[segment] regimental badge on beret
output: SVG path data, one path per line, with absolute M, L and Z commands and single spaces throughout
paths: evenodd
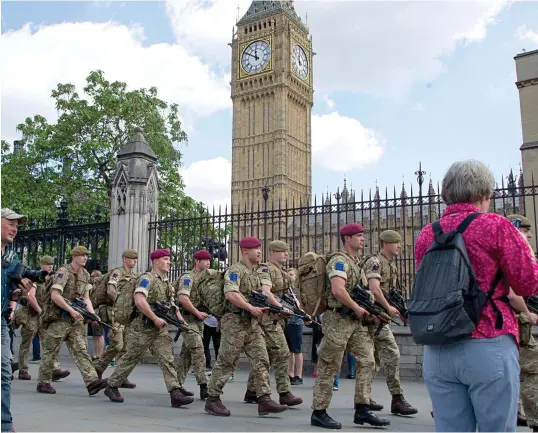
M 190 281 L 192 281 L 188 278 L 185 278 L 183 281 L 184 286 L 188 286 L 190 285 Z
M 345 264 L 343 260 L 337 260 L 335 264 L 335 270 L 340 271 L 344 271 L 345 269 Z
M 230 275 L 230 281 L 236 282 L 238 279 L 238 274 L 234 272 L 231 272 Z
M 149 280 L 148 280 L 145 279 L 140 282 L 139 286 L 143 288 L 147 288 L 149 285 Z

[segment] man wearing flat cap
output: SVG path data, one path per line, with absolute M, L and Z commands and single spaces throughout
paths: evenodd
M 531 312 L 528 308 L 523 297 L 517 295 L 510 289 L 508 297 L 511 305 L 517 313 L 519 329 L 520 329 L 520 350 L 519 354 L 520 374 L 520 399 L 518 403 L 518 425 L 526 425 L 531 429 L 538 432 L 538 366 L 536 360 L 538 360 L 538 344 L 530 331 L 533 325 L 538 325 L 538 315 Z M 526 239 L 532 253 L 532 247 L 530 247 L 530 240 L 532 236 L 530 220 L 522 215 L 514 214 L 507 217 L 518 229 L 519 231 Z
M 380 233 L 380 253 L 373 255 L 369 255 L 363 258 L 364 268 L 370 291 L 376 296 L 376 300 L 390 315 L 395 316 L 399 315 L 398 310 L 389 304 L 386 297 L 392 290 L 399 289 L 398 272 L 395 260 L 401 249 L 401 237 L 399 233 L 393 230 L 386 230 Z M 419 411 L 410 405 L 403 396 L 403 390 L 399 376 L 400 356 L 399 349 L 389 324 L 384 324 L 379 334 L 375 336 L 376 373 L 380 369 L 380 360 L 384 362 L 387 386 L 392 397 L 391 406 L 391 413 L 401 415 L 413 415 Z M 372 404 L 372 410 L 382 410 L 382 405 Z M 371 328 L 376 327 L 372 323 Z
M 257 269 L 261 259 L 261 241 L 253 237 L 245 237 L 239 243 L 242 259 L 228 268 L 224 277 L 224 291 L 226 302 L 226 313 L 221 319 L 222 339 L 219 355 L 213 369 L 208 391 L 208 396 L 205 407 L 205 411 L 215 416 L 230 416 L 230 412 L 223 404 L 220 397 L 223 393 L 223 388 L 234 371 L 239 360 L 242 349 L 250 360 L 251 366 L 255 373 L 256 394 L 258 398 L 258 415 L 283 412 L 289 408 L 285 405 L 281 405 L 272 400 L 269 382 L 269 359 L 265 341 L 259 320 L 263 315 L 265 309 L 252 306 L 246 301 L 252 291 L 260 291 L 262 286 Z
M 76 298 L 82 298 L 86 304 L 86 310 L 94 315 L 94 310 L 89 297 L 89 291 L 91 290 L 90 275 L 84 267 L 87 261 L 88 250 L 83 246 L 76 246 L 71 251 L 71 263 L 60 267 L 52 278 L 52 282 L 50 298 L 44 302 L 42 321 L 43 326 L 46 330 L 42 343 L 44 352 L 39 371 L 37 389 L 39 393 L 55 394 L 56 390 L 51 385 L 55 369 L 55 364 L 61 345 L 65 341 L 67 347 L 81 374 L 89 394 L 94 395 L 106 387 L 106 380 L 99 379 L 89 355 L 84 321 L 81 314 L 76 311 L 68 304 L 64 298 L 72 301 Z
M 291 385 L 288 373 L 289 351 L 284 332 L 285 322 L 282 317 L 274 317 L 274 314 L 267 313 L 262 317 L 261 326 L 265 338 L 270 364 L 274 369 L 277 389 L 280 405 L 295 406 L 301 404 L 304 400 L 291 394 Z M 279 240 L 273 240 L 269 245 L 269 262 L 261 264 L 258 268 L 258 272 L 262 286 L 262 290 L 266 293 L 268 302 L 279 307 L 283 307 L 275 297 L 280 297 L 291 290 L 291 281 L 283 266 L 288 259 L 289 247 L 286 242 Z M 247 385 L 247 389 L 244 400 L 250 403 L 257 403 L 257 399 L 255 383 L 255 371 L 251 367 Z
M 178 305 L 182 306 L 184 319 L 192 329 L 198 330 L 200 334 L 192 332 L 183 334 L 183 342 L 179 359 L 176 365 L 179 383 L 183 384 L 191 365 L 193 364 L 197 382 L 200 388 L 200 399 L 205 400 L 207 397 L 207 378 L 205 370 L 205 357 L 202 337 L 203 333 L 203 321 L 208 317 L 207 313 L 199 311 L 197 307 L 201 304 L 201 296 L 197 287 L 194 283 L 197 275 L 210 267 L 212 256 L 207 250 L 199 250 L 194 255 L 194 268 L 190 271 L 185 273 L 178 278 L 174 284 L 177 295 Z
M 375 369 L 373 337 L 363 319 L 369 314 L 351 299 L 350 294 L 355 286 L 366 283 L 358 252 L 364 248 L 364 229 L 360 224 L 354 223 L 343 226 L 340 230 L 340 235 L 344 248 L 338 252 L 328 254 L 326 269 L 328 288 L 327 310 L 323 317 L 323 327 L 324 337 L 318 350 L 319 356 L 317 367 L 317 375 L 313 394 L 311 425 L 332 429 L 342 429 L 341 424 L 330 417 L 326 411 L 330 404 L 334 377 L 339 373 L 344 353 L 349 352 L 356 357 L 361 375 L 357 375 L 354 400 L 355 404 L 354 423 L 361 425 L 365 423 L 378 427 L 391 425 L 388 420 L 376 417 L 370 410 L 370 391 Z M 354 315 L 344 314 L 351 309 Z
M 116 309 L 123 307 L 115 303 L 119 293 L 137 277 L 134 271 L 137 264 L 138 255 L 136 250 L 130 249 L 126 249 L 122 255 L 123 265 L 109 272 L 103 276 L 103 281 L 99 283 L 106 286 L 107 301 L 104 304 L 93 306 L 98 309 L 102 320 L 113 325 L 113 329 L 109 329 L 109 338 L 110 344 L 98 359 L 94 362 L 97 373 L 100 378 L 109 365 L 116 357 L 120 358 L 125 353 L 127 345 L 127 340 L 130 333 L 130 322 L 122 323 L 116 320 Z M 134 388 L 137 386 L 126 378 L 120 386 L 122 388 Z
M 143 274 L 137 279 L 134 294 L 134 303 L 136 307 L 136 315 L 131 324 L 131 330 L 126 342 L 127 343 L 126 352 L 119 360 L 114 372 L 108 379 L 108 385 L 104 392 L 112 402 L 122 403 L 124 399 L 118 389 L 134 369 L 148 348 L 162 371 L 166 387 L 170 395 L 172 407 L 178 407 L 192 403 L 194 399 L 190 396 L 184 396 L 181 391 L 181 386 L 177 378 L 174 362 L 172 347 L 172 339 L 169 334 L 167 322 L 160 318 L 153 312 L 151 305 L 157 302 L 169 302 L 175 305 L 174 296 L 174 290 L 167 277 L 170 266 L 170 252 L 166 249 L 159 249 L 151 252 L 152 270 Z M 179 320 L 183 319 L 178 309 L 175 313 Z
M 19 356 L 18 360 L 19 366 L 19 372 L 18 376 L 19 380 L 31 380 L 31 376 L 28 372 L 28 364 L 30 347 L 35 336 L 38 335 L 43 339 L 43 329 L 40 325 L 40 314 L 42 313 L 43 303 L 42 297 L 46 282 L 42 283 L 34 283 L 27 297 L 23 297 L 20 301 L 21 307 L 16 311 L 14 320 L 17 327 L 21 324 L 21 342 L 19 348 Z M 53 268 L 54 260 L 51 256 L 46 255 L 40 258 L 40 269 L 48 272 L 49 274 L 46 278 L 47 282 L 51 277 Z M 57 354 L 54 364 L 53 381 L 69 376 L 70 371 L 66 370 L 61 370 Z

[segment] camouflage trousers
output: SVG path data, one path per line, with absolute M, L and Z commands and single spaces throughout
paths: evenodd
M 68 319 L 55 321 L 48 324 L 41 341 L 44 351 L 39 370 L 38 383 L 49 384 L 51 383 L 54 370 L 57 369 L 57 363 L 60 349 L 63 342 L 65 342 L 73 360 L 81 373 L 85 386 L 98 378 L 90 356 L 88 352 L 87 336 L 85 330 L 85 325 L 83 321 L 79 320 Z
M 525 414 L 527 418 L 527 423 L 529 427 L 538 427 L 538 344 L 535 339 L 531 336 L 529 344 L 525 346 L 520 346 L 520 356 L 519 360 L 521 369 L 520 376 L 520 396 Z
M 121 325 L 116 321 L 113 325 L 113 329 L 109 329 L 108 337 L 110 342 L 110 344 L 105 350 L 98 360 L 96 360 L 94 364 L 97 372 L 101 374 L 106 370 L 109 365 L 117 356 L 121 357 L 126 353 L 127 341 L 130 331 L 130 326 Z
M 131 331 L 126 341 L 126 345 L 125 354 L 119 359 L 114 372 L 107 380 L 109 387 L 118 388 L 131 373 L 134 369 L 148 348 L 162 372 L 168 392 L 172 390 L 180 387 L 174 365 L 172 341 L 167 327 L 163 328 L 158 328 L 154 326 L 149 327 L 143 324 L 141 318 L 136 318 L 131 325 Z
M 342 361 L 345 352 L 349 352 L 356 357 L 358 363 L 355 390 L 354 402 L 358 404 L 370 404 L 371 385 L 375 372 L 374 349 L 374 338 L 373 334 L 367 325 L 363 325 L 360 321 L 352 317 L 344 317 L 337 313 L 329 310 L 324 313 L 323 320 L 323 329 L 324 337 L 318 349 L 317 375 L 314 388 L 312 410 L 324 410 L 328 408 L 331 402 L 334 377 L 339 374 Z
M 19 348 L 19 354 L 18 359 L 20 372 L 27 372 L 28 370 L 29 352 L 34 338 L 37 334 L 42 341 L 44 337 L 44 329 L 40 325 L 39 316 L 28 315 L 26 322 L 21 328 L 21 342 Z M 60 365 L 57 357 L 54 362 L 54 370 L 60 369 Z
M 219 396 L 223 394 L 223 389 L 229 378 L 236 368 L 242 349 L 250 360 L 254 375 L 256 395 L 260 397 L 271 393 L 269 382 L 269 360 L 265 341 L 261 327 L 257 319 L 249 317 L 244 319 L 240 314 L 226 313 L 221 321 L 221 342 L 218 357 L 212 371 L 212 376 L 207 390 L 210 396 Z
M 261 326 L 264 336 L 266 342 L 266 346 L 269 358 L 269 363 L 274 369 L 276 384 L 276 389 L 279 394 L 291 392 L 291 385 L 288 373 L 288 365 L 290 354 L 284 332 L 285 323 L 282 319 L 278 320 L 273 320 L 275 315 L 264 314 L 261 322 Z M 254 392 L 256 388 L 255 385 L 255 371 L 252 365 L 251 366 L 247 387 L 248 390 Z
M 375 337 L 374 343 L 375 347 L 374 357 L 375 361 L 375 374 L 379 373 L 381 361 L 383 361 L 387 386 L 391 395 L 403 394 L 403 389 L 401 385 L 399 372 L 400 368 L 400 356 L 399 349 L 391 329 L 389 325 L 386 325 L 381 328 L 379 335 Z M 377 326 L 375 325 L 370 325 L 370 332 L 375 333 Z
M 182 332 L 183 342 L 178 362 L 177 362 L 175 367 L 177 372 L 177 376 L 180 384 L 184 383 L 190 367 L 193 364 L 198 385 L 207 384 L 207 379 L 205 369 L 205 356 L 202 337 L 203 329 L 203 321 L 197 320 L 194 316 L 185 314 L 184 318 L 191 328 L 200 332 L 200 334 L 193 332 Z

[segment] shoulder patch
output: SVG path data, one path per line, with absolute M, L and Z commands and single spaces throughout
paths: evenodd
M 378 272 L 380 269 L 380 263 L 378 259 L 374 260 L 372 260 L 372 263 L 370 265 L 370 269 L 374 272 Z
M 345 264 L 343 260 L 337 260 L 335 263 L 335 270 L 340 271 L 344 271 L 345 269 Z
M 234 282 L 238 280 L 238 273 L 234 272 L 231 272 L 229 277 L 230 279 L 230 281 L 234 281 Z
M 56 275 L 58 276 L 56 277 L 60 279 L 63 278 L 63 273 L 59 273 Z
M 189 285 L 190 287 L 190 282 L 191 282 L 190 278 L 185 278 L 183 281 L 183 285 L 188 287 Z
M 143 288 L 147 288 L 149 285 L 149 280 L 145 279 L 140 282 L 139 286 Z

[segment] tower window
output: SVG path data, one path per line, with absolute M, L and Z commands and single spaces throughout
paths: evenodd
M 254 31 L 258 30 L 257 29 L 257 25 L 255 23 L 254 27 Z
M 248 32 L 248 30 L 245 26 L 245 30 L 244 28 L 245 32 L 246 35 Z

